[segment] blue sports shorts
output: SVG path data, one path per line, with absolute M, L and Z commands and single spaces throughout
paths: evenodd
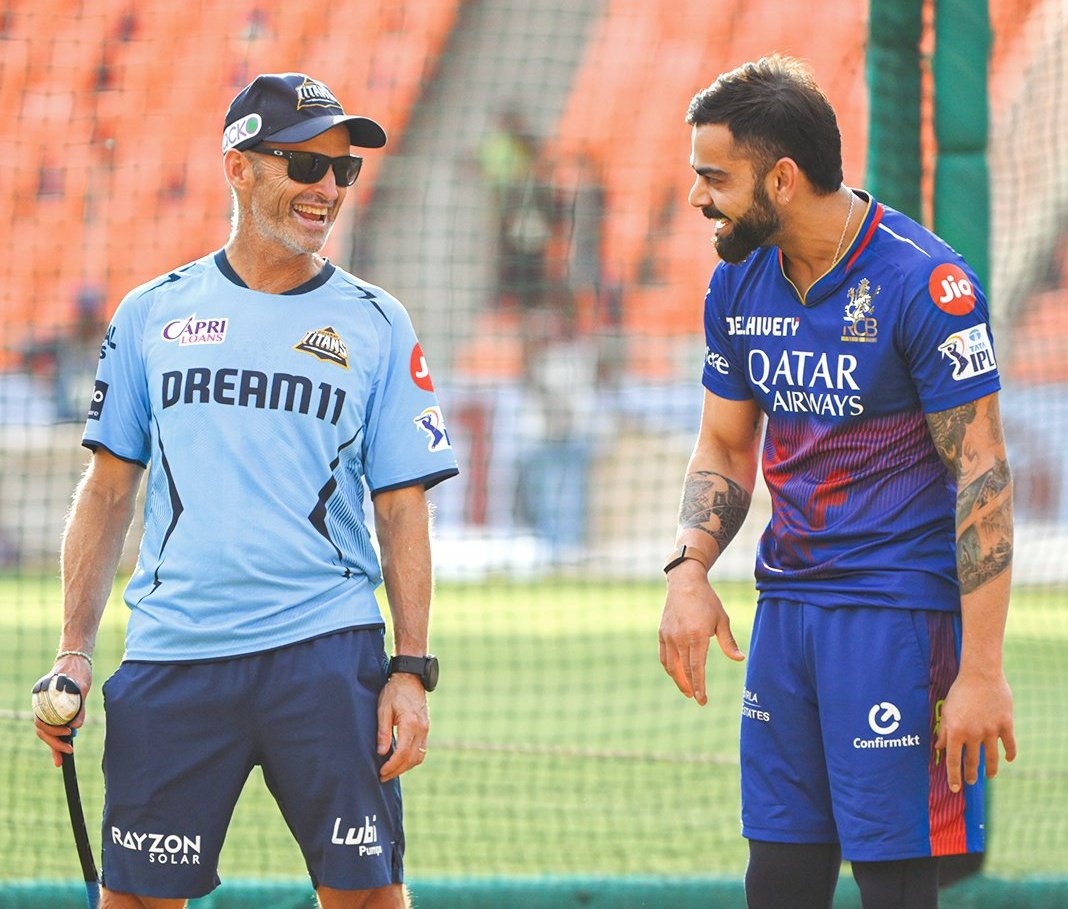
M 861 861 L 880 861 L 984 851 L 984 773 L 981 765 L 979 782 L 955 794 L 948 789 L 944 756 L 933 751 L 942 704 L 959 667 L 961 616 L 950 612 L 857 606 L 828 608 L 768 598 L 759 601 L 751 641 L 741 719 L 742 832 L 747 838 L 775 842 L 840 843 L 844 858 Z
M 107 720 L 103 766 L 105 782 L 101 881 L 111 890 L 161 898 L 191 898 L 206 895 L 218 885 L 217 860 L 237 799 L 253 767 L 259 767 L 301 849 L 314 887 L 360 890 L 402 883 L 404 843 L 400 786 L 396 780 L 383 784 L 377 776 L 385 759 L 376 753 L 378 696 L 387 678 L 382 627 L 346 630 L 266 652 L 219 660 L 185 663 L 123 662 L 102 688 Z

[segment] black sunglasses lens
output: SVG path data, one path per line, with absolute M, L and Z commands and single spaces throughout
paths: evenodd
M 336 181 L 339 185 L 352 186 L 356 181 L 362 168 L 363 158 L 355 156 L 347 156 L 333 159 L 334 172 Z
M 288 176 L 294 181 L 307 184 L 311 184 L 319 182 L 325 174 L 330 165 L 330 159 L 324 156 L 309 152 L 291 152 L 288 161 Z

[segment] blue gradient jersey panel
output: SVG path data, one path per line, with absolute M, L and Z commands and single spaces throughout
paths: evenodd
M 861 229 L 839 262 L 810 288 L 804 300 L 785 274 L 779 249 L 762 247 L 739 265 L 720 264 L 712 276 L 705 304 L 706 355 L 702 382 L 711 394 L 734 400 L 755 399 L 768 418 L 762 468 L 772 499 L 772 518 L 760 541 L 756 569 L 758 588 L 781 597 L 802 596 L 809 603 L 817 591 L 826 605 L 866 603 L 924 609 L 960 609 L 955 563 L 955 481 L 935 450 L 923 415 L 956 407 L 1000 390 L 985 296 L 968 264 L 939 238 L 905 216 L 858 192 L 867 209 Z
M 373 494 L 410 485 L 431 485 L 458 472 L 442 413 L 408 314 L 391 295 L 328 264 L 317 278 L 285 295 L 264 294 L 246 288 L 220 251 L 135 290 L 121 302 L 105 338 L 83 444 L 149 466 L 144 533 L 137 566 L 124 595 L 131 610 L 126 658 L 149 660 L 205 659 L 264 650 L 345 628 L 382 622 L 373 589 L 381 582 L 380 568 L 364 518 L 364 483 Z

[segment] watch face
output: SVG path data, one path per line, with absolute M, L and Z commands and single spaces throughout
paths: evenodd
M 423 684 L 426 691 L 432 691 L 437 687 L 439 676 L 439 665 L 438 660 L 435 656 L 429 655 L 426 660 L 424 671 L 422 677 Z

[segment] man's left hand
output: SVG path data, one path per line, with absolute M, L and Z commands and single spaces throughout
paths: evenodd
M 963 781 L 970 785 L 978 781 L 981 748 L 985 756 L 986 777 L 991 778 L 997 775 L 999 760 L 998 740 L 1003 743 L 1006 761 L 1014 761 L 1017 750 L 1013 724 L 1013 696 L 1003 673 L 999 669 L 986 672 L 969 672 L 962 670 L 948 692 L 944 703 L 935 747 L 936 751 L 945 751 L 947 776 L 951 792 L 961 791 L 963 758 Z
M 396 728 L 396 741 L 393 753 L 380 769 L 380 781 L 385 782 L 395 778 L 423 762 L 425 758 L 429 727 L 429 717 L 426 693 L 419 678 L 409 673 L 397 673 L 389 678 L 379 697 L 377 751 L 382 757 L 389 753 Z

